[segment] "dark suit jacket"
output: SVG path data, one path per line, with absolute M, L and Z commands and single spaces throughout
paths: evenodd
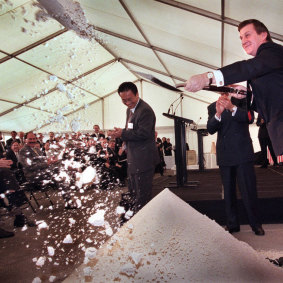
M 20 162 L 23 169 L 25 176 L 28 181 L 32 181 L 35 176 L 39 175 L 42 171 L 47 169 L 49 167 L 47 163 L 46 157 L 43 154 L 41 150 L 36 148 L 33 150 L 30 146 L 26 145 L 20 150 L 19 155 L 19 159 L 18 161 Z
M 221 120 L 220 122 L 215 118 L 216 110 L 216 102 L 215 102 L 208 106 L 208 114 L 209 116 L 207 124 L 207 129 L 210 134 L 213 134 L 217 132 L 217 141 L 216 145 L 217 163 L 220 166 L 232 166 L 241 164 L 255 160 L 254 159 L 254 153 L 249 131 L 249 125 L 253 120 L 253 111 L 251 114 L 251 119 L 249 119 L 247 111 L 238 107 L 238 108 L 234 117 L 232 116 L 232 112 L 224 110 L 221 116 Z
M 283 46 L 272 42 L 268 42 L 262 44 L 258 49 L 256 56 L 254 58 L 244 61 L 240 61 L 219 69 L 223 72 L 225 86 L 231 84 L 244 81 L 250 81 L 255 100 L 256 102 L 257 110 L 262 116 L 266 122 L 268 130 L 276 155 L 283 153 L 283 83 Z
M 156 118 L 154 113 L 151 107 L 147 103 L 140 99 L 134 113 L 131 118 L 129 122 L 133 124 L 133 129 L 127 129 L 127 124 L 125 129 L 123 129 L 121 139 L 126 142 L 127 150 L 127 154 L 128 170 L 130 174 L 135 174 L 139 172 L 144 172 L 148 170 L 154 170 L 155 166 L 158 162 L 159 157 L 155 143 L 155 126 Z M 131 111 L 127 108 L 127 122 Z
M 261 120 L 262 118 L 260 114 L 259 113 L 257 120 L 256 124 L 257 124 L 258 127 L 259 125 L 258 138 L 261 139 L 269 139 L 269 135 L 266 127 L 266 123 L 264 121 L 262 124 Z
M 1 145 L 0 143 L 0 158 L 3 158 L 4 156 L 5 151 L 6 153 L 6 149 L 5 142 L 4 141 L 0 141 Z
M 13 164 L 12 164 L 10 169 L 14 170 L 18 168 L 18 159 L 16 155 L 13 150 L 9 149 L 7 152 L 6 157 L 6 159 L 12 160 L 13 162 Z

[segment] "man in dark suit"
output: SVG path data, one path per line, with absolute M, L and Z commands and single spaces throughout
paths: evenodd
M 93 126 L 94 132 L 91 136 L 92 137 L 96 137 L 97 139 L 104 138 L 105 138 L 105 134 L 104 134 L 102 130 L 101 132 L 99 125 L 97 125 L 97 124 Z
M 239 24 L 238 29 L 243 47 L 246 53 L 254 57 L 254 58 L 237 62 L 223 67 L 216 71 L 192 76 L 186 83 L 185 89 L 192 92 L 195 92 L 202 89 L 206 86 L 214 83 L 218 86 L 228 85 L 243 81 L 247 81 L 252 90 L 253 97 L 248 96 L 249 100 L 252 100 L 253 109 L 260 113 L 266 123 L 268 131 L 276 156 L 283 154 L 283 88 L 283 46 L 272 42 L 269 32 L 264 24 L 257 20 L 252 19 L 244 21 Z M 238 86 L 239 90 L 244 87 Z M 238 99 L 241 96 L 237 95 Z
M 6 153 L 6 149 L 5 142 L 1 140 L 3 139 L 2 132 L 0 132 L 0 158 L 3 158 L 4 157 Z
M 155 143 L 155 126 L 156 118 L 154 112 L 150 106 L 140 98 L 136 85 L 131 82 L 124 82 L 119 86 L 118 91 L 123 103 L 127 106 L 127 112 L 126 125 L 124 129 L 116 128 L 111 135 L 112 136 L 118 138 L 120 137 L 125 142 L 127 154 L 128 170 L 128 188 L 130 193 L 135 201 L 134 206 L 134 211 L 136 212 L 144 206 L 151 199 L 153 175 L 155 167 L 158 162 L 158 155 Z
M 54 157 L 47 158 L 40 149 L 37 140 L 36 136 L 33 132 L 29 132 L 25 134 L 25 139 L 26 143 L 24 147 L 20 150 L 19 155 L 19 163 L 21 164 L 24 174 L 25 178 L 29 183 L 39 187 L 54 183 L 61 190 L 65 193 L 61 195 L 65 201 L 65 208 L 76 208 L 76 204 L 71 200 L 70 184 L 59 178 L 57 180 L 59 169 L 63 167 L 61 167 L 61 162 Z
M 252 143 L 249 132 L 249 123 L 253 123 L 253 112 L 247 112 L 244 105 L 242 105 L 245 100 L 239 100 L 232 97 L 232 102 L 226 95 L 222 95 L 217 101 L 208 106 L 208 116 L 207 129 L 210 134 L 217 133 L 217 142 L 216 146 L 217 162 L 219 166 L 221 174 L 222 182 L 224 189 L 224 197 L 227 221 L 227 230 L 231 233 L 240 231 L 240 227 L 237 210 L 236 182 L 237 182 L 243 201 L 245 207 L 248 215 L 249 223 L 256 235 L 265 235 L 261 225 L 258 214 L 257 203 L 256 179 L 253 162 L 254 154 Z
M 265 121 L 264 120 L 259 113 L 256 124 L 259 126 L 258 137 L 261 149 L 261 161 L 262 165 L 261 168 L 267 168 L 269 162 L 267 158 L 267 147 L 269 148 L 270 154 L 273 160 L 274 164 L 274 166 L 278 165 L 277 158 L 274 152 L 272 144 L 267 130 Z
M 6 148 L 9 149 L 13 141 L 17 141 L 20 145 L 20 139 L 16 138 L 17 134 L 17 133 L 16 131 L 12 131 L 11 134 L 11 138 L 6 141 Z

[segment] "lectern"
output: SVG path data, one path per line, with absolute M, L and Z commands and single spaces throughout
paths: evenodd
M 198 148 L 198 155 L 199 171 L 202 172 L 204 171 L 204 162 L 203 145 L 203 137 L 208 135 L 208 132 L 206 128 L 202 128 L 196 127 L 191 129 L 192 131 L 196 131 L 197 132 Z
M 174 120 L 175 140 L 175 148 L 176 148 L 175 152 L 176 174 L 176 184 L 175 186 L 171 186 L 168 188 L 185 187 L 196 187 L 198 183 L 198 181 L 192 181 L 188 182 L 187 179 L 187 173 L 186 150 L 186 135 L 185 128 L 186 124 L 190 124 L 194 123 L 193 120 L 188 119 L 170 114 L 166 113 L 162 113 L 166 117 Z

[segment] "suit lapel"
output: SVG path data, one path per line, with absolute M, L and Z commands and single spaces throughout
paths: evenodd
M 223 122 L 225 121 L 225 123 L 223 123 L 224 129 L 223 131 L 223 135 L 227 132 L 230 127 L 232 119 L 232 115 L 230 111 L 224 110 L 221 116 L 221 121 L 223 118 Z

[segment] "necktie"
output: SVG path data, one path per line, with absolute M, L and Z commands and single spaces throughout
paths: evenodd
M 127 122 L 126 127 L 126 129 L 128 129 L 128 125 L 131 121 L 132 115 L 133 117 L 133 112 L 130 110 Z

